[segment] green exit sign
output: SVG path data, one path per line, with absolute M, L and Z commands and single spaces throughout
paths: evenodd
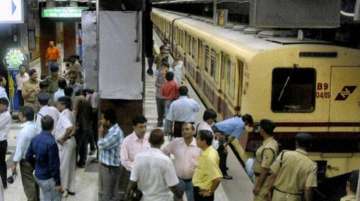
M 51 8 L 44 8 L 42 11 L 42 17 L 45 18 L 81 18 L 81 12 L 84 10 L 88 9 L 88 7 L 55 7 Z

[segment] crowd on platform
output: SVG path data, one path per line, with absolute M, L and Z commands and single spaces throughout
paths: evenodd
M 156 128 L 147 133 L 147 118 L 141 114 L 133 118 L 133 132 L 126 136 L 117 122 L 116 112 L 112 109 L 103 110 L 97 120 L 97 95 L 95 91 L 83 88 L 80 63 L 76 60 L 69 65 L 66 74 L 60 74 L 56 59 L 49 60 L 48 64 L 51 74 L 39 81 L 36 70 L 21 68 L 17 79 L 17 89 L 23 100 L 23 106 L 19 113 L 19 120 L 24 123 L 21 130 L 17 135 L 16 150 L 13 157 L 14 164 L 10 167 L 14 176 L 17 172 L 17 166 L 20 166 L 21 177 L 25 194 L 29 201 L 56 201 L 61 200 L 63 196 L 75 195 L 75 183 L 76 167 L 83 168 L 86 164 L 89 144 L 92 152 L 98 149 L 99 175 L 99 188 L 98 197 L 99 201 L 141 200 L 148 201 L 213 201 L 215 192 L 222 180 L 231 180 L 232 176 L 228 174 L 227 162 L 228 148 L 232 143 L 257 127 L 263 140 L 256 152 L 254 162 L 248 173 L 254 180 L 254 200 L 293 201 L 312 201 L 313 190 L 317 185 L 317 166 L 308 156 L 307 152 L 312 140 L 312 135 L 304 133 L 296 134 L 296 150 L 280 151 L 278 143 L 274 137 L 275 124 L 270 119 L 261 119 L 259 125 L 255 125 L 252 116 L 248 114 L 228 118 L 217 122 L 218 115 L 213 109 L 206 109 L 200 122 L 196 122 L 196 116 L 200 111 L 200 104 L 189 96 L 183 77 L 183 64 L 180 57 L 169 65 L 169 45 L 164 45 L 160 47 L 160 54 L 154 58 L 156 68 L 155 73 L 150 62 L 147 73 L 151 76 L 155 75 L 156 100 L 158 119 Z M 1 178 L 0 189 L 6 189 L 8 181 L 5 157 L 7 150 L 7 139 L 12 119 L 8 109 L 9 99 L 0 79 L 0 172 Z M 358 173 L 353 173 L 347 184 L 347 194 L 341 201 L 351 201 L 355 199 L 358 177 Z M 169 142 L 165 142 L 168 136 Z

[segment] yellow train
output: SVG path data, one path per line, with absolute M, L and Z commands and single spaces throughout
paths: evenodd
M 294 135 L 299 132 L 308 132 L 316 137 L 310 155 L 319 164 L 319 171 L 329 178 L 344 174 L 360 167 L 360 50 L 330 45 L 319 41 L 301 40 L 289 38 L 260 38 L 253 34 L 245 34 L 240 31 L 223 28 L 189 16 L 184 16 L 154 8 L 151 16 L 155 29 L 161 38 L 170 41 L 173 54 L 180 56 L 184 59 L 187 78 L 207 106 L 213 108 L 224 118 L 237 114 L 249 113 L 258 121 L 262 118 L 270 118 L 277 124 L 276 137 L 282 148 L 294 148 Z M 251 133 L 241 138 L 241 144 L 247 152 L 254 151 L 259 144 L 259 136 Z M 246 157 L 241 151 L 241 147 L 237 147 L 242 159 Z

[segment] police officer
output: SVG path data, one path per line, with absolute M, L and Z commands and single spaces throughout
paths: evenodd
M 272 201 L 312 201 L 312 189 L 317 186 L 317 168 L 316 163 L 311 160 L 308 156 L 308 154 L 306 151 L 310 146 L 312 138 L 311 134 L 302 133 L 298 133 L 295 138 L 296 142 L 296 151 L 285 151 L 281 152 L 275 161 L 270 167 L 272 174 L 270 177 L 270 184 L 273 188 L 272 195 Z
M 278 145 L 277 141 L 273 137 L 273 133 L 275 125 L 271 120 L 265 119 L 260 120 L 260 134 L 263 139 L 262 145 L 257 149 L 256 154 L 256 159 L 253 168 L 256 177 L 255 184 L 253 192 L 255 196 L 254 199 L 256 201 L 264 201 L 267 199 L 267 195 L 270 189 L 269 184 L 268 175 L 269 177 L 270 168 L 271 164 L 275 161 L 278 153 Z

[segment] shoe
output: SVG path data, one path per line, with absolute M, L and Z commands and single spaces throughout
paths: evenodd
M 234 177 L 227 175 L 225 175 L 224 174 L 223 179 L 228 180 L 232 180 L 233 178 Z
M 152 76 L 153 74 L 153 70 L 152 69 L 148 69 L 147 72 L 148 75 Z
M 77 193 L 73 192 L 67 190 L 68 195 L 72 196 L 76 196 L 74 195 Z

